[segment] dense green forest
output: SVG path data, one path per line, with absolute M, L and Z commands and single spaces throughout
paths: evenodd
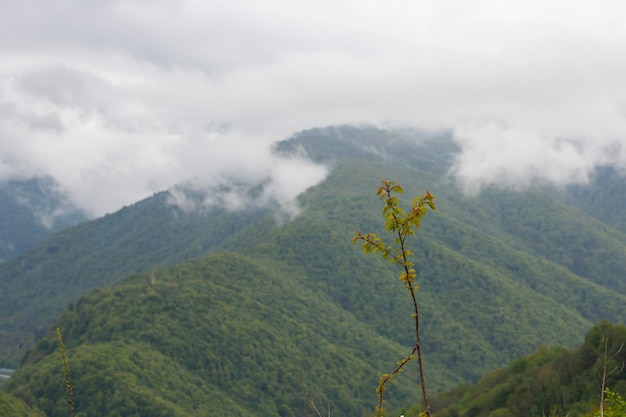
M 0 366 L 14 367 L 26 350 L 48 327 L 54 318 L 72 301 L 94 289 L 112 285 L 135 273 L 169 265 L 209 253 L 224 246 L 231 236 L 267 211 L 263 209 L 232 213 L 222 210 L 211 210 L 186 215 L 168 203 L 168 194 L 164 192 L 122 209 L 118 212 L 59 232 L 11 262 L 7 262 L 0 267 L 0 294 L 6 294 L 0 307 Z
M 228 252 L 156 272 L 135 276 L 116 288 L 98 290 L 74 304 L 56 322 L 62 330 L 76 397 L 76 406 L 82 415 L 96 416 L 127 415 L 153 416 L 157 415 L 242 416 L 298 415 L 308 409 L 304 393 L 305 386 L 341 415 L 368 415 L 372 387 L 390 354 L 398 355 L 402 346 L 383 337 L 342 309 L 329 303 L 321 293 L 305 288 L 291 277 L 292 272 L 276 273 L 273 265 L 238 254 Z M 8 385 L 9 392 L 45 411 L 51 417 L 67 415 L 65 388 L 58 378 L 63 372 L 54 332 L 49 332 L 28 354 Z M 408 372 L 396 394 L 407 399 L 411 391 Z
M 564 194 L 564 199 L 569 203 L 582 209 L 591 216 L 601 220 L 606 224 L 623 232 L 626 232 L 626 199 L 626 182 L 624 179 L 624 173 L 613 167 L 597 167 L 589 184 L 581 185 L 572 185 L 568 187 L 567 193 Z
M 383 261 L 364 256 L 350 241 L 356 229 L 384 234 L 376 188 L 383 177 L 403 184 L 407 203 L 428 188 L 436 197 L 438 211 L 427 218 L 412 242 L 420 292 L 426 372 L 434 392 L 479 379 L 484 373 L 543 346 L 578 347 L 589 328 L 602 319 L 622 323 L 626 301 L 626 231 L 620 227 L 623 211 L 603 209 L 597 199 L 620 203 L 610 193 L 624 188 L 616 172 L 595 176 L 593 200 L 582 186 L 562 191 L 539 185 L 522 192 L 486 188 L 478 197 L 465 197 L 446 174 L 457 150 L 448 133 L 427 136 L 418 132 L 388 132 L 369 128 L 335 127 L 302 132 L 276 146 L 276 153 L 304 152 L 333 168 L 325 181 L 298 196 L 301 214 L 291 221 L 278 221 L 273 206 L 230 212 L 213 206 L 187 211 L 173 204 L 171 194 L 165 191 L 113 214 L 64 230 L 0 268 L 0 294 L 10 294 L 0 306 L 0 366 L 17 367 L 23 354 L 31 347 L 7 389 L 54 417 L 64 410 L 63 384 L 58 385 L 59 359 L 50 325 L 62 327 L 70 363 L 83 394 L 77 405 L 81 415 L 95 415 L 102 406 L 113 416 L 117 408 L 150 403 L 167 415 L 208 415 L 220 408 L 220 415 L 301 415 L 307 406 L 302 392 L 304 385 L 343 415 L 367 415 L 374 409 L 376 379 L 412 346 L 410 309 L 395 270 Z M 419 399 L 414 368 L 392 386 L 387 409 L 396 411 Z M 179 190 L 194 199 L 195 193 L 183 187 Z M 160 364 L 156 369 L 144 366 L 148 361 Z M 63 313 L 55 324 L 51 318 Z
M 576 349 L 540 346 L 532 355 L 515 358 L 507 366 L 486 373 L 476 385 L 464 384 L 443 393 L 433 401 L 437 416 L 446 417 L 515 417 L 555 415 L 575 417 L 590 416 L 598 410 L 603 380 L 609 389 L 622 395 L 626 395 L 626 351 L 624 347 L 626 340 L 626 327 L 603 321 L 592 328 L 587 334 L 582 344 Z M 407 413 L 406 417 L 418 416 L 417 414 Z
M 45 417 L 45 414 L 39 410 L 28 406 L 21 400 L 1 390 L 0 391 L 0 416 L 5 417 Z

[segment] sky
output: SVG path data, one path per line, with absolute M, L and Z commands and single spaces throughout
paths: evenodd
M 44 175 L 53 177 L 78 206 L 97 217 L 189 179 L 211 185 L 226 177 L 248 180 L 270 177 L 267 199 L 284 202 L 323 179 L 328 170 L 299 158 L 281 159 L 270 153 L 271 144 L 304 129 L 339 124 L 369 124 L 385 128 L 451 129 L 462 150 L 451 172 L 470 193 L 487 184 L 522 187 L 539 178 L 559 185 L 586 181 L 597 164 L 626 165 L 626 3 L 620 1 L 404 0 L 268 0 L 196 1 L 162 0 L 0 0 L 0 181 Z

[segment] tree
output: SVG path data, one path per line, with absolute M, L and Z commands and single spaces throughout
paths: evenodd
M 419 286 L 416 282 L 416 274 L 413 263 L 409 259 L 414 253 L 407 248 L 407 239 L 411 236 L 420 228 L 421 222 L 429 208 L 436 211 L 434 196 L 427 191 L 424 196 L 418 196 L 413 199 L 410 212 L 406 212 L 400 207 L 397 194 L 403 193 L 403 188 L 393 181 L 383 179 L 376 194 L 384 201 L 385 205 L 382 211 L 385 219 L 385 231 L 390 232 L 395 236 L 394 245 L 388 245 L 374 233 L 364 234 L 357 230 L 353 238 L 353 243 L 362 242 L 362 247 L 365 253 L 374 253 L 379 252 L 384 259 L 401 267 L 400 279 L 409 293 L 413 306 L 413 314 L 415 329 L 415 344 L 410 354 L 399 362 L 397 367 L 389 374 L 383 374 L 380 378 L 376 391 L 378 395 L 377 416 L 382 416 L 383 412 L 382 406 L 386 383 L 391 381 L 416 354 L 418 363 L 424 409 L 423 413 L 426 417 L 430 417 L 430 404 L 424 378 L 422 352 L 420 341 L 419 320 L 419 310 L 416 295 Z
M 603 408 L 596 414 L 596 416 L 613 417 L 623 417 L 626 413 L 626 401 L 617 393 L 612 391 L 608 388 L 605 388 L 604 394 L 605 394 L 604 402 L 602 405 Z
M 602 363 L 601 384 L 601 390 L 600 403 L 598 417 L 626 416 L 626 403 L 619 394 L 610 390 L 607 386 L 607 378 L 613 373 L 618 370 L 623 370 L 624 366 L 624 362 L 621 363 L 609 369 L 607 353 L 609 342 L 609 336 L 605 335 L 603 343 L 604 341 L 603 355 L 601 359 Z M 613 358 L 617 357 L 623 349 L 624 344 L 622 343 L 617 351 L 613 356 Z

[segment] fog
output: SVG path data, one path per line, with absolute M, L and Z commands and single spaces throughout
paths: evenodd
M 477 193 L 485 184 L 521 188 L 539 178 L 559 185 L 585 181 L 599 163 L 626 167 L 626 27 L 623 18 L 626 6 L 619 2 L 412 1 L 265 1 L 125 1 L 25 0 L 4 2 L 0 22 L 0 180 L 48 175 L 55 179 L 76 204 L 95 217 L 187 180 L 206 187 L 218 185 L 226 178 L 253 183 L 268 180 L 262 200 L 277 202 L 286 208 L 298 193 L 323 179 L 326 170 L 300 158 L 280 158 L 270 152 L 271 145 L 303 129 L 336 124 L 369 124 L 385 128 L 451 129 L 462 150 L 451 172 L 469 193 Z

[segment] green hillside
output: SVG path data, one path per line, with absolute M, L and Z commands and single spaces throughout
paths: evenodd
M 427 219 L 414 244 L 423 309 L 425 349 L 436 356 L 430 360 L 440 363 L 457 376 L 466 379 L 477 379 L 486 369 L 483 364 L 494 367 L 517 355 L 530 352 L 542 343 L 575 346 L 592 323 L 604 317 L 619 321 L 623 314 L 626 297 L 621 293 L 594 283 L 543 257 L 520 249 L 521 241 L 496 224 L 491 232 L 470 224 L 480 222 L 471 214 L 482 210 L 480 200 L 465 200 L 463 206 L 468 212 L 452 208 L 439 178 L 422 172 L 419 178 L 424 187 L 417 185 L 413 171 L 394 169 L 394 178 L 407 186 L 406 197 L 420 193 L 417 187 L 428 188 L 438 197 L 439 210 Z M 394 271 L 382 262 L 364 257 L 346 238 L 365 225 L 378 225 L 373 230 L 381 233 L 380 204 L 364 184 L 377 182 L 374 178 L 387 167 L 359 162 L 347 162 L 335 169 L 323 185 L 311 190 L 302 197 L 310 207 L 303 215 L 287 225 L 275 237 L 254 248 L 263 255 L 281 259 L 296 267 L 304 267 L 305 285 L 323 291 L 346 310 L 353 312 L 382 334 L 401 343 L 410 344 L 410 335 L 406 331 L 410 319 L 405 294 L 398 289 Z M 518 196 L 519 205 L 537 200 L 536 193 Z M 612 241 L 609 247 L 624 248 L 619 241 Z M 617 271 L 626 269 L 623 258 Z M 566 211 L 550 221 L 558 222 Z M 355 177 L 364 183 L 354 184 Z
M 79 414 L 91 416 L 127 415 L 150 416 L 296 416 L 309 409 L 303 393 L 306 387 L 322 401 L 331 403 L 336 414 L 362 416 L 371 412 L 370 401 L 377 377 L 392 356 L 400 356 L 402 348 L 357 320 L 355 316 L 335 305 L 324 294 L 303 287 L 289 272 L 277 273 L 274 265 L 231 252 L 227 252 L 150 274 L 139 275 L 112 289 L 97 290 L 70 307 L 57 322 L 63 333 Z M 26 357 L 24 363 L 7 384 L 9 392 L 45 411 L 49 417 L 67 415 L 62 366 L 54 333 L 50 331 Z M 395 395 L 405 399 L 410 397 L 409 372 Z
M 623 368 L 626 355 L 623 347 L 626 342 L 626 327 L 620 325 L 614 326 L 604 320 L 589 331 L 583 343 L 576 349 L 565 349 L 561 347 L 550 348 L 543 346 L 530 355 L 513 359 L 507 366 L 489 372 L 475 385 L 462 385 L 442 394 L 433 400 L 435 415 L 443 417 L 486 417 L 490 416 L 515 417 L 557 415 L 574 417 L 591 416 L 599 407 L 603 375 L 606 375 L 605 385 L 612 391 L 624 396 L 626 392 L 626 373 Z M 417 412 L 406 412 L 406 417 L 417 417 Z
M 164 192 L 122 209 L 116 213 L 61 231 L 13 261 L 0 265 L 0 294 L 4 295 L 0 309 L 0 366 L 16 367 L 20 357 L 47 328 L 57 315 L 72 301 L 94 289 L 112 285 L 121 281 L 128 275 L 170 265 L 215 251 L 224 246 L 233 235 L 253 221 L 257 220 L 266 211 L 259 209 L 242 212 L 230 212 L 215 209 L 187 214 L 168 203 L 168 194 Z
M 573 185 L 568 188 L 565 198 L 568 203 L 578 207 L 607 224 L 626 233 L 626 200 L 626 181 L 624 181 L 624 172 L 612 167 L 600 167 L 595 170 L 588 185 Z
M 46 417 L 43 413 L 37 409 L 33 409 L 27 405 L 22 401 L 7 393 L 1 390 L 0 391 L 0 416 L 7 417 Z
M 53 333 L 47 330 L 56 315 L 70 305 L 59 320 L 83 396 L 81 408 L 87 416 L 106 406 L 111 413 L 130 404 L 159 404 L 165 415 L 204 415 L 217 409 L 228 415 L 300 415 L 306 405 L 302 392 L 304 384 L 342 415 L 365 415 L 373 410 L 377 377 L 406 355 L 412 346 L 410 306 L 395 269 L 381 260 L 366 256 L 350 241 L 355 231 L 383 233 L 380 203 L 374 193 L 382 177 L 392 179 L 404 185 L 406 201 L 427 189 L 436 196 L 438 211 L 429 215 L 412 243 L 418 277 L 426 374 L 433 393 L 466 381 L 477 381 L 485 372 L 536 350 L 539 345 L 573 347 L 580 344 L 590 326 L 602 319 L 622 323 L 626 304 L 626 234 L 592 206 L 571 203 L 574 195 L 539 186 L 524 192 L 489 189 L 474 198 L 463 196 L 446 175 L 456 149 L 448 135 L 430 136 L 407 132 L 387 132 L 369 128 L 336 127 L 303 132 L 276 146 L 276 152 L 305 152 L 333 168 L 327 179 L 298 197 L 303 212 L 291 222 L 278 222 L 271 208 L 232 212 L 216 208 L 188 212 L 171 204 L 171 196 L 164 192 L 97 220 L 63 231 L 0 269 L 0 294 L 9 294 L 0 307 L 0 366 L 18 365 L 18 358 L 39 336 L 43 337 L 13 376 L 9 389 L 50 414 L 62 409 L 64 385 L 57 386 L 59 360 Z M 389 392 L 390 409 L 413 403 L 418 397 L 415 376 L 408 373 Z M 153 272 L 157 279 L 153 290 L 149 281 Z M 196 261 L 164 269 L 191 258 Z M 149 362 L 161 364 L 155 369 L 143 365 Z

